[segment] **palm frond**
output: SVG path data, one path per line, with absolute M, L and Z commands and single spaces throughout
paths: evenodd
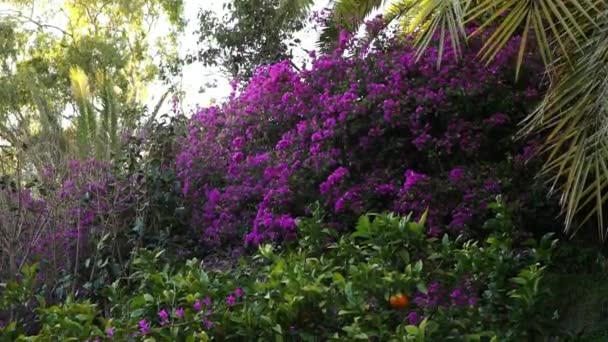
M 384 13 L 384 18 L 386 23 L 389 24 L 396 20 L 400 20 L 403 27 L 407 27 L 411 21 L 414 14 L 412 10 L 419 5 L 419 2 L 415 0 L 399 0 L 391 3 L 387 8 Z
M 392 21 L 398 18 L 405 34 L 414 34 L 416 37 L 415 44 L 418 50 L 416 58 L 420 58 L 423 53 L 434 39 L 434 37 L 438 37 L 438 66 L 440 65 L 445 49 L 445 45 L 446 37 L 450 42 L 457 58 L 461 53 L 463 44 L 466 42 L 466 34 L 464 26 L 465 20 L 465 15 L 471 2 L 470 0 L 432 0 L 424 1 L 400 0 L 391 4 L 386 13 L 386 21 Z
M 580 216 L 580 225 L 596 216 L 599 236 L 602 241 L 606 239 L 607 230 L 604 220 L 604 207 L 608 194 L 608 10 L 603 17 L 603 25 L 589 33 L 589 39 L 580 46 L 581 52 L 577 57 L 575 65 L 571 67 L 564 65 L 559 69 L 562 73 L 555 84 L 551 86 L 544 100 L 537 110 L 527 118 L 524 133 L 535 131 L 543 131 L 547 139 L 542 152 L 547 157 L 543 172 L 548 175 L 552 184 L 551 189 L 561 191 L 561 203 L 564 209 L 567 232 L 573 232 L 573 221 Z
M 370 14 L 384 4 L 385 0 L 340 0 L 335 2 L 334 11 L 334 19 L 336 23 L 338 23 L 341 28 L 354 32 L 365 19 Z
M 283 20 L 303 18 L 307 16 L 311 8 L 314 3 L 314 0 L 282 0 L 279 5 L 279 9 L 278 11 L 280 19 Z
M 467 21 L 482 20 L 481 24 L 473 35 L 494 24 L 499 23 L 484 45 L 480 52 L 481 57 L 489 63 L 514 35 L 521 34 L 522 39 L 520 45 L 516 69 L 518 75 L 523 60 L 524 52 L 528 43 L 528 39 L 531 35 L 536 38 L 536 45 L 545 65 L 553 64 L 557 55 L 571 65 L 576 62 L 569 60 L 574 48 L 579 51 L 587 39 L 588 27 L 597 25 L 594 20 L 599 12 L 598 1 L 594 0 L 479 0 L 467 14 Z
M 70 69 L 70 77 L 72 92 L 76 103 L 77 115 L 75 125 L 78 149 L 79 149 L 79 157 L 86 157 L 88 153 L 91 133 L 90 121 L 93 109 L 89 101 L 90 93 L 88 85 L 88 78 L 82 69 L 75 67 Z
M 327 24 L 322 30 L 319 40 L 318 46 L 322 51 L 327 52 L 333 49 L 337 41 L 340 30 L 346 30 L 350 32 L 356 32 L 367 16 L 384 4 L 387 0 L 339 0 L 334 2 L 332 15 Z

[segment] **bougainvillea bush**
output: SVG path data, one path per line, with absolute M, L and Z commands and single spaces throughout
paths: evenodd
M 121 261 L 115 256 L 126 243 L 126 239 L 122 239 L 130 224 L 128 220 L 117 219 L 130 217 L 134 207 L 134 182 L 116 177 L 110 164 L 94 160 L 84 161 L 71 161 L 62 171 L 46 168 L 38 177 L 26 182 L 19 178 L 20 174 L 14 178 L 6 177 L 0 189 L 0 280 L 0 297 L 10 293 L 7 283 L 20 282 L 23 277 L 19 275 L 31 264 L 37 263 L 37 271 L 31 283 L 37 294 L 51 302 L 63 299 L 69 294 L 91 294 L 102 288 L 107 280 L 118 273 L 116 265 Z M 33 296 L 21 298 L 10 305 L 0 304 L 0 322 L 11 318 L 27 330 L 36 326 L 31 316 L 35 301 Z
M 224 104 L 199 110 L 191 120 L 189 134 L 177 159 L 179 174 L 183 182 L 183 191 L 191 210 L 191 226 L 200 230 L 201 241 L 209 247 L 245 242 L 248 247 L 262 242 L 296 238 L 296 218 L 306 214 L 306 205 L 318 200 L 331 215 L 336 229 L 348 227 L 351 219 L 367 211 L 389 210 L 404 214 L 412 212 L 418 218 L 428 207 L 428 235 L 441 236 L 444 232 L 472 234 L 470 227 L 484 218 L 487 201 L 502 192 L 515 205 L 536 202 L 531 186 L 533 173 L 526 164 L 534 151 L 534 141 L 513 140 L 519 121 L 536 102 L 541 88 L 541 66 L 532 58 L 526 57 L 524 76 L 516 81 L 513 68 L 520 39 L 511 40 L 491 64 L 486 65 L 476 57 L 482 36 L 472 40 L 462 59 L 455 60 L 453 50 L 446 49 L 438 69 L 437 50 L 431 48 L 417 61 L 415 51 L 406 43 L 390 40 L 382 48 L 352 51 L 353 41 L 342 33 L 338 50 L 332 54 L 312 58 L 312 66 L 299 72 L 289 61 L 260 68 L 247 85 Z
M 188 235 L 173 230 L 182 227 L 180 217 L 176 212 L 181 205 L 181 188 L 175 178 L 173 145 L 179 128 L 179 118 L 175 118 L 170 125 L 161 123 L 149 126 L 149 133 L 124 137 L 122 154 L 109 161 L 89 160 L 72 160 L 63 165 L 59 163 L 54 167 L 47 167 L 38 174 L 23 175 L 21 179 L 6 177 L 0 181 L 0 283 L 19 280 L 24 267 L 36 263 L 37 271 L 32 285 L 36 292 L 52 304 L 69 296 L 99 298 L 99 291 L 122 274 L 129 262 L 132 248 L 151 245 L 173 251 L 189 248 Z M 30 314 L 35 306 L 34 297 L 19 300 L 13 308 L 0 304 L 0 323 L 11 317 L 22 326 L 36 326 L 37 322 L 20 320 Z M 0 285 L 0 297 L 5 293 Z M 180 235 L 179 241 L 170 238 Z
M 12 186 L 5 186 L 0 189 L 0 212 L 2 243 L 0 249 L 0 277 L 5 281 L 18 279 L 23 267 L 35 263 L 39 266 L 34 285 L 47 300 L 52 301 L 65 298 L 69 294 L 91 294 L 104 287 L 105 283 L 120 272 L 120 265 L 129 256 L 127 235 L 132 225 L 137 199 L 136 195 L 139 182 L 136 177 L 121 177 L 109 163 L 96 160 L 77 161 L 73 159 L 61 171 L 48 168 L 24 188 L 17 180 L 11 182 Z M 0 308 L 0 321 L 10 310 L 15 318 L 15 309 Z M 28 306 L 28 300 L 20 305 Z

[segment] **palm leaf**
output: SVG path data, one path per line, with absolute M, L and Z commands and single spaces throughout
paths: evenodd
M 602 19 L 603 24 L 588 35 L 589 39 L 580 46 L 581 53 L 577 55 L 575 66 L 561 65 L 558 69 L 560 74 L 556 83 L 552 85 L 540 107 L 527 118 L 524 133 L 542 130 L 547 138 L 542 152 L 547 156 L 543 172 L 549 176 L 552 190 L 561 192 L 561 203 L 564 209 L 567 232 L 574 233 L 573 224 L 578 217 L 580 225 L 596 216 L 599 236 L 603 242 L 606 238 L 606 230 L 603 211 L 608 194 L 608 100 L 608 14 L 606 10 Z
M 446 35 L 448 34 L 457 58 L 461 53 L 462 40 L 466 38 L 466 33 L 464 28 L 465 12 L 470 2 L 466 0 L 433 0 L 424 2 L 424 6 L 417 13 L 410 24 L 409 31 L 412 32 L 422 29 L 416 40 L 416 45 L 418 49 L 417 57 L 420 57 L 438 31 L 440 32 L 439 43 L 439 52 L 437 61 L 439 67 L 442 59 L 444 49 Z
M 438 57 L 437 62 L 439 67 L 441 62 L 445 48 L 446 37 L 450 40 L 452 47 L 455 52 L 455 56 L 458 58 L 462 51 L 462 46 L 466 41 L 466 34 L 464 26 L 466 12 L 471 3 L 471 0 L 427 0 L 423 1 L 409 0 L 400 0 L 392 3 L 386 12 L 385 17 L 388 23 L 400 18 L 400 24 L 403 29 L 405 34 L 413 34 L 416 36 L 415 45 L 418 49 L 417 54 L 417 60 L 421 57 L 423 53 L 434 39 L 434 37 L 438 37 Z
M 284 22 L 289 21 L 295 19 L 304 19 L 309 13 L 310 9 L 314 3 L 314 0 L 282 0 L 279 5 L 277 13 L 279 14 L 275 20 L 275 24 L 281 24 L 277 22 Z
M 483 24 L 472 34 L 474 35 L 497 22 L 497 27 L 487 40 L 480 52 L 481 57 L 489 63 L 493 60 L 496 55 L 515 34 L 521 34 L 522 38 L 519 50 L 517 64 L 517 74 L 520 69 L 528 42 L 528 37 L 532 36 L 536 37 L 536 45 L 543 60 L 546 65 L 552 64 L 557 56 L 569 64 L 575 63 L 569 59 L 574 50 L 580 50 L 587 39 L 587 31 L 590 25 L 596 25 L 593 18 L 597 17 L 599 9 L 597 0 L 479 0 L 467 14 L 467 21 L 482 20 Z
M 320 36 L 318 45 L 321 50 L 325 52 L 331 51 L 335 46 L 340 30 L 346 30 L 350 32 L 356 32 L 367 16 L 384 4 L 387 0 L 339 0 L 334 2 L 332 15 L 327 24 L 322 30 Z
M 82 69 L 78 67 L 74 67 L 70 69 L 70 77 L 72 93 L 76 101 L 77 116 L 76 121 L 76 134 L 80 157 L 86 157 L 89 151 L 91 145 L 96 139 L 91 139 L 96 131 L 96 124 L 93 120 L 94 116 L 93 108 L 90 102 L 90 93 L 88 79 L 86 75 Z

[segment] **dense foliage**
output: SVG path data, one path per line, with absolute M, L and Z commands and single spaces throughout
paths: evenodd
M 36 1 L 3 1 L 0 11 L 0 80 L 0 137 L 14 149 L 23 149 L 28 158 L 27 162 L 36 164 L 37 171 L 50 164 L 61 169 L 74 154 L 81 160 L 94 156 L 98 159 L 108 160 L 119 149 L 118 139 L 122 132 L 135 130 L 145 112 L 142 101 L 146 99 L 146 87 L 160 73 L 158 64 L 175 59 L 176 35 L 183 26 L 182 0 L 119 0 L 111 1 L 83 0 L 71 1 L 40 0 Z M 160 22 L 166 22 L 167 30 L 153 34 L 151 29 Z
M 414 49 L 392 41 L 382 50 L 363 51 L 354 56 L 344 56 L 343 51 L 351 43 L 345 35 L 340 49 L 333 54 L 315 58 L 309 70 L 298 72 L 286 62 L 260 68 L 245 88 L 223 105 L 199 110 L 193 117 L 188 137 L 177 160 L 184 193 L 192 208 L 192 226 L 202 230 L 202 239 L 208 247 L 233 243 L 245 235 L 245 245 L 256 245 L 263 241 L 296 238 L 295 219 L 305 213 L 306 205 L 317 199 L 331 213 L 337 226 L 348 226 L 350 219 L 370 210 L 391 210 L 404 214 L 412 212 L 418 217 L 429 207 L 428 226 L 430 236 L 441 236 L 446 230 L 458 235 L 483 220 L 486 203 L 501 192 L 521 206 L 538 204 L 526 164 L 534 149 L 533 142 L 512 141 L 517 123 L 538 98 L 540 74 L 533 59 L 528 60 L 528 78 L 514 82 L 512 64 L 519 41 L 513 39 L 492 65 L 486 66 L 476 60 L 475 40 L 463 60 L 455 62 L 450 48 L 443 52 L 446 59 L 437 71 L 437 50 L 429 50 L 417 63 Z
M 0 218 L 2 225 L 0 232 L 0 277 L 4 282 L 14 279 L 30 264 L 37 264 L 34 286 L 38 295 L 51 303 L 73 296 L 96 298 L 107 285 L 125 273 L 132 249 L 151 245 L 174 251 L 192 250 L 179 213 L 183 210 L 180 185 L 174 173 L 175 138 L 182 125 L 179 117 L 168 123 L 153 124 L 145 137 L 125 137 L 121 143 L 123 154 L 110 162 L 92 159 L 83 161 L 73 160 L 63 169 L 47 167 L 39 177 L 4 177 L 0 184 Z M 34 297 L 13 308 L 4 307 L 0 312 L 0 320 L 11 318 L 28 331 L 37 324 L 28 319 Z
M 307 22 L 306 10 L 312 1 L 308 0 L 301 1 L 267 0 L 231 0 L 223 3 L 224 16 L 219 17 L 210 9 L 202 9 L 198 14 L 198 50 L 195 55 L 187 57 L 184 62 L 189 63 L 197 61 L 210 66 L 218 66 L 237 81 L 246 81 L 251 77 L 256 68 L 292 58 L 294 50 L 298 48 L 300 40 L 294 37 L 295 33 L 303 29 Z
M 234 90 L 227 102 L 182 115 L 174 101 L 173 113 L 156 118 L 160 107 L 149 111 L 135 102 L 126 101 L 112 83 L 112 74 L 89 70 L 81 64 L 69 68 L 72 94 L 65 93 L 77 111 L 67 131 L 55 120 L 36 137 L 0 152 L 0 340 L 37 341 L 275 340 L 470 341 L 606 340 L 607 260 L 586 241 L 558 241 L 552 232 L 560 229 L 554 198 L 549 195 L 543 177 L 532 177 L 540 169 L 539 142 L 547 136 L 517 136 L 518 124 L 536 106 L 548 84 L 542 77 L 543 67 L 535 53 L 518 54 L 525 38 L 509 38 L 490 65 L 476 59 L 484 42 L 495 33 L 477 35 L 460 54 L 434 36 L 422 56 L 412 47 L 412 40 L 389 35 L 380 16 L 368 22 L 364 36 L 354 40 L 346 30 L 336 30 L 336 51 L 319 56 L 310 53 L 311 64 L 300 69 L 289 60 L 252 69 L 254 65 L 286 56 L 283 40 L 303 24 L 300 12 L 291 12 L 289 5 L 310 6 L 310 0 L 238 2 L 226 18 L 266 30 L 276 48 L 260 49 L 257 40 L 238 52 L 251 57 L 237 73 L 251 79 L 245 84 L 234 81 Z M 32 96 L 41 117 L 53 118 L 49 98 Z M 181 1 L 149 1 L 164 6 L 168 16 L 181 7 Z M 223 38 L 234 48 L 242 38 L 231 32 Z M 275 16 L 286 27 L 274 27 L 263 18 Z M 227 34 L 231 27 L 222 26 L 208 35 Z M 517 79 L 515 59 L 526 62 Z M 258 12 L 244 13 L 252 4 L 261 4 Z M 6 24 L 0 28 L 10 37 L 15 33 Z M 314 17 L 327 23 L 326 12 Z M 143 65 L 132 65 L 134 73 Z
M 421 52 L 434 42 L 432 36 L 447 36 L 451 38 L 440 41 L 439 50 L 450 44 L 460 55 L 468 40 L 489 29 L 493 32 L 485 40 L 478 57 L 491 64 L 512 37 L 522 37 L 517 60 L 517 74 L 524 72 L 520 68 L 525 62 L 525 54 L 533 49 L 542 60 L 550 82 L 541 102 L 522 122 L 526 134 L 546 133 L 541 142 L 544 165 L 542 172 L 551 179 L 551 190 L 561 193 L 560 201 L 564 212 L 565 231 L 573 234 L 582 228 L 597 230 L 600 240 L 608 238 L 605 214 L 608 170 L 605 165 L 607 116 L 608 108 L 603 100 L 608 89 L 608 79 L 605 66 L 608 60 L 608 1 L 570 0 L 535 1 L 523 0 L 441 0 L 427 1 L 405 0 L 342 0 L 331 2 L 327 25 L 320 37 L 321 43 L 326 46 L 337 40 L 336 25 L 355 33 L 362 25 L 366 17 L 379 8 L 384 9 L 386 23 L 398 23 L 403 32 L 414 35 L 413 43 Z M 466 30 L 467 24 L 480 23 L 477 30 Z
M 243 263 L 230 273 L 201 270 L 198 260 L 189 260 L 184 267 L 174 269 L 161 266 L 167 261 L 162 252 L 141 251 L 134 259 L 130 277 L 117 282 L 107 289 L 108 310 L 103 314 L 93 303 L 68 300 L 64 305 L 46 307 L 42 302 L 39 311 L 42 328 L 39 335 L 18 340 L 44 340 L 49 337 L 86 339 L 103 338 L 126 340 L 137 338 L 168 340 L 248 339 L 339 340 L 421 341 L 440 337 L 444 340 L 461 340 L 463 336 L 473 341 L 497 336 L 502 340 L 521 340 L 544 332 L 553 323 L 540 309 L 548 293 L 539 286 L 556 244 L 548 235 L 540 241 L 528 241 L 528 248 L 515 243 L 511 237 L 513 226 L 508 213 L 498 202 L 491 205 L 496 211 L 496 217 L 485 224 L 492 233 L 485 243 L 454 241 L 446 235 L 441 239 L 427 237 L 424 233 L 424 222 L 412 222 L 408 218 L 391 215 L 369 215 L 360 217 L 355 232 L 338 238 L 322 221 L 318 214 L 299 223 L 302 236 L 297 249 L 286 252 L 274 251 L 270 245 L 260 246 L 259 253 L 251 263 Z M 404 305 L 397 305 L 389 298 L 400 292 L 405 300 Z M 4 334 L 15 334 L 19 328 L 15 325 L 4 328 Z

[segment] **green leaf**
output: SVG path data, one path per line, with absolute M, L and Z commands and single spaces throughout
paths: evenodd
M 335 272 L 334 274 L 333 272 L 333 277 L 334 283 L 339 284 L 344 284 L 345 280 L 345 278 L 339 272 Z
M 407 325 L 405 328 L 406 332 L 411 335 L 416 336 L 419 334 L 419 328 L 413 325 Z
M 420 273 L 421 272 L 423 268 L 423 264 L 422 260 L 419 260 L 415 263 L 414 270 L 416 273 Z
M 349 283 L 346 283 L 345 289 L 344 289 L 347 300 L 350 304 L 356 304 L 354 297 L 353 290 L 353 286 L 352 282 L 347 282 Z
M 370 216 L 365 215 L 361 216 L 360 216 L 357 222 L 356 227 L 356 232 L 352 233 L 352 237 L 365 237 L 369 236 L 370 232 L 371 223 L 369 217 Z
M 146 302 L 145 296 L 144 295 L 140 295 L 135 297 L 131 300 L 131 306 L 135 307 L 133 308 L 138 308 L 143 306 Z
M 428 292 L 428 290 L 424 282 L 420 281 L 422 282 L 418 282 L 416 286 L 418 291 L 422 292 L 423 294 L 427 294 Z

